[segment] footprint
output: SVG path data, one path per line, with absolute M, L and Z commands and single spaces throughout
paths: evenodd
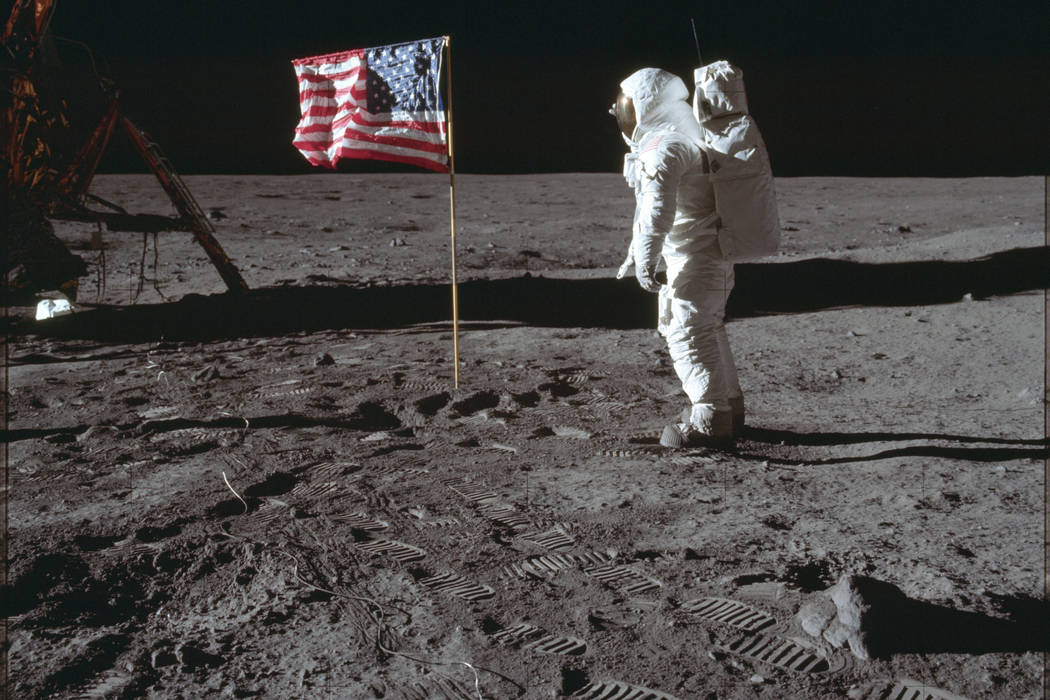
M 519 623 L 490 635 L 492 639 L 502 645 L 508 645 L 541 653 L 564 655 L 577 655 L 586 652 L 587 645 L 584 640 L 573 637 L 567 637 L 551 634 L 536 626 L 526 623 Z
M 574 693 L 571 697 L 593 700 L 678 700 L 675 697 L 652 689 L 631 685 L 617 681 L 591 682 Z

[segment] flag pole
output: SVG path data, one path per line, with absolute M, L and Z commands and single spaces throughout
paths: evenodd
M 450 226 L 451 236 L 452 292 L 453 330 L 454 371 L 454 387 L 459 389 L 458 312 L 458 299 L 456 253 L 456 237 L 454 161 L 452 114 L 451 52 L 450 45 L 450 35 L 445 36 L 448 105 L 447 114 L 447 128 L 450 186 Z

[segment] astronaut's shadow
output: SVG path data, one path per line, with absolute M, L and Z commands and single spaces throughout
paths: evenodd
M 872 442 L 878 443 L 914 441 L 949 442 L 982 445 L 971 447 L 952 446 L 930 444 L 912 445 L 882 450 L 872 454 L 811 459 L 760 457 L 773 463 L 789 465 L 831 465 L 903 457 L 938 457 L 979 462 L 994 462 L 1017 459 L 1045 459 L 1050 457 L 1050 439 L 1021 439 L 913 432 L 859 432 L 855 433 L 833 432 L 817 432 L 809 433 L 749 426 L 742 437 L 744 441 L 798 447 L 844 445 Z
M 837 307 L 860 306 L 911 306 L 959 302 L 968 294 L 978 300 L 995 296 L 1045 289 L 1050 281 L 1050 247 L 1040 246 L 999 252 L 977 259 L 962 261 L 916 261 L 889 263 L 862 263 L 846 260 L 817 258 L 777 264 L 771 263 L 740 264 L 736 266 L 736 287 L 729 301 L 727 312 L 730 317 L 760 316 L 770 313 L 797 313 Z

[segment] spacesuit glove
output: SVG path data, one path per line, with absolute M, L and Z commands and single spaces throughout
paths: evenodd
M 634 263 L 633 246 L 629 246 L 625 260 L 620 266 L 616 275 L 616 279 L 622 279 L 628 275 Z
M 660 283 L 656 280 L 655 273 L 656 273 L 655 266 L 636 265 L 635 274 L 637 280 L 639 284 L 645 291 L 653 293 L 658 293 L 661 287 Z
M 656 268 L 660 258 L 660 247 L 663 241 L 663 236 L 647 235 L 644 231 L 636 230 L 632 240 L 631 248 L 635 265 L 635 275 L 641 287 L 649 292 L 655 293 L 659 291 L 660 285 L 655 278 Z

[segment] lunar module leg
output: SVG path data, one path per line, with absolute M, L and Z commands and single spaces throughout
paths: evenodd
M 161 185 L 172 201 L 183 220 L 189 225 L 194 236 L 206 252 L 230 291 L 238 293 L 248 290 L 248 286 L 215 237 L 213 227 L 171 165 L 161 152 L 159 146 L 129 120 L 122 115 L 119 120 L 135 147 L 157 178 Z

